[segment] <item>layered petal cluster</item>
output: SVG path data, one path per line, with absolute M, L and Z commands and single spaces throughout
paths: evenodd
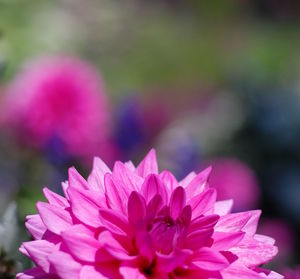
M 30 61 L 26 64 L 7 88 L 1 103 L 1 121 L 19 141 L 38 149 L 60 148 L 60 152 L 66 152 L 71 156 L 88 158 L 93 156 L 97 151 L 101 149 L 101 145 L 107 136 L 108 108 L 107 96 L 101 79 L 96 70 L 89 64 L 77 58 L 61 56 L 56 57 L 43 57 Z
M 116 162 L 112 171 L 99 158 L 95 158 L 93 169 L 86 181 L 74 168 L 70 168 L 68 181 L 63 183 L 64 197 L 58 195 L 45 188 L 44 193 L 48 202 L 37 202 L 38 215 L 27 216 L 26 225 L 34 240 L 23 244 L 19 250 L 34 261 L 36 267 L 17 275 L 19 279 L 38 278 L 76 278 L 80 279 L 97 278 L 219 278 L 282 278 L 278 273 L 261 269 L 260 266 L 274 257 L 277 252 L 273 239 L 255 233 L 261 212 L 256 210 L 240 213 L 230 213 L 232 200 L 216 201 L 217 194 L 215 189 L 209 186 L 207 182 L 211 169 L 206 169 L 198 174 L 193 172 L 181 181 L 177 181 L 175 177 L 168 171 L 159 172 L 155 153 L 152 149 L 142 162 L 136 167 L 130 162 L 124 163 Z

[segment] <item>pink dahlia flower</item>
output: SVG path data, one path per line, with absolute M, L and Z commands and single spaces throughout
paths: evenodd
M 75 58 L 65 57 L 45 57 L 32 61 L 25 65 L 23 69 L 16 77 L 8 87 L 2 100 L 1 109 L 1 120 L 21 142 L 39 149 L 45 149 L 54 144 L 62 145 L 62 148 L 68 155 L 80 157 L 90 157 L 101 149 L 101 145 L 106 138 L 107 134 L 108 107 L 106 93 L 102 82 L 98 74 L 94 68 L 85 62 Z
M 65 197 L 58 195 L 45 188 L 44 193 L 48 202 L 37 202 L 38 214 L 27 217 L 26 226 L 34 240 L 23 244 L 19 250 L 34 261 L 37 266 L 17 275 L 18 279 L 39 278 L 78 278 L 82 279 L 97 278 L 230 278 L 283 278 L 278 274 L 258 267 L 273 258 L 277 252 L 273 239 L 266 236 L 255 234 L 260 212 L 259 210 L 231 214 L 230 210 L 232 206 L 232 200 L 216 201 L 216 190 L 209 187 L 207 180 L 211 169 L 207 169 L 197 174 L 193 172 L 180 182 L 168 171 L 159 172 L 155 153 L 153 149 L 136 168 L 131 162 L 124 163 L 116 162 L 112 171 L 97 157 L 94 161 L 93 170 L 86 181 L 74 168 L 70 168 L 68 181 L 62 184 Z

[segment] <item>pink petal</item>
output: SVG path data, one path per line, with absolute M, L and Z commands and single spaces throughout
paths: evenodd
M 179 186 L 172 192 L 170 200 L 170 207 L 169 205 L 170 211 L 170 216 L 175 220 L 178 218 L 182 210 L 186 203 L 186 196 L 185 191 L 183 187 Z
M 119 269 L 122 276 L 123 274 L 124 279 L 147 279 L 147 277 L 146 277 L 141 273 L 140 272 L 138 268 L 126 266 L 121 266 Z
M 210 167 L 207 168 L 198 174 L 193 179 L 185 188 L 187 197 L 187 199 L 190 199 L 195 196 L 203 192 L 207 187 L 207 180 L 211 172 L 212 168 Z
M 117 234 L 127 234 L 129 233 L 129 229 L 127 220 L 124 215 L 121 214 L 116 211 L 109 209 L 101 209 L 99 212 L 99 217 L 102 225 L 110 231 L 113 232 Z
M 98 191 L 99 191 L 102 193 L 104 193 L 104 177 L 106 173 L 111 173 L 110 169 L 107 166 L 100 158 L 96 157 L 95 156 L 93 163 L 93 167 L 92 171 L 87 180 L 91 190 Z
M 184 241 L 184 247 L 192 250 L 196 250 L 204 246 L 208 246 L 212 244 L 212 242 L 213 242 L 211 237 L 213 233 L 213 229 L 211 228 L 205 228 L 207 229 L 203 229 L 195 231 L 187 235 Z
M 214 233 L 212 237 L 214 240 L 214 244 L 213 242 L 212 248 L 219 251 L 227 250 L 232 247 L 234 246 L 242 240 L 245 234 L 244 232 L 232 232 L 234 233 L 228 232 L 214 232 Z
M 91 236 L 87 234 L 80 232 L 76 232 L 81 230 L 80 229 L 80 225 L 76 225 L 69 230 L 63 232 L 62 234 L 62 238 L 64 243 L 68 248 L 73 257 L 79 260 L 86 262 L 90 262 L 94 263 L 96 260 L 96 256 L 98 251 L 101 247 L 100 243 L 94 238 Z
M 191 207 L 192 206 L 188 205 L 184 207 L 180 215 L 180 219 L 185 227 L 187 228 L 190 225 L 192 213 Z
M 67 190 L 69 187 L 69 185 L 68 181 L 65 181 L 61 183 L 61 185 L 65 196 L 69 201 L 69 196 L 68 195 Z
M 82 267 L 80 274 L 80 279 L 100 279 L 105 278 L 122 279 L 118 269 L 119 269 L 119 263 L 116 261 L 108 261 L 110 262 L 98 263 L 97 262 L 97 266 L 90 266 L 86 265 Z M 103 277 L 98 277 L 101 276 Z
M 250 269 L 238 262 L 236 262 L 232 264 L 227 268 L 225 270 L 221 271 L 222 277 L 222 278 L 227 279 L 252 279 L 267 278 Z
M 153 257 L 153 247 L 152 240 L 148 232 L 143 231 L 139 231 L 136 235 L 136 246 L 139 252 L 139 256 L 140 255 L 144 257 L 150 262 L 152 261 Z
M 136 169 L 137 174 L 142 177 L 145 178 L 149 175 L 152 174 L 158 174 L 158 166 L 157 162 L 156 153 L 154 149 L 151 149 L 150 151 Z
M 40 268 L 47 273 L 49 273 L 50 268 L 50 264 L 48 260 L 48 255 L 55 251 L 55 245 L 45 240 L 34 240 L 36 241 L 32 241 L 23 243 L 23 246 L 26 250 L 30 256 L 30 257 L 36 264 Z
M 102 274 L 97 270 L 96 270 L 94 266 L 90 266 L 86 265 L 87 266 L 83 266 L 80 272 L 80 279 L 109 279 L 109 277 L 107 277 Z
M 128 194 L 132 191 L 139 191 L 143 182 L 143 178 L 142 178 L 135 173 L 131 171 L 121 162 L 117 161 L 114 165 L 113 171 L 113 175 L 114 181 L 118 186 L 121 185 L 124 189 L 128 189 Z
M 155 195 L 148 204 L 147 207 L 147 219 L 149 222 L 154 218 L 161 208 L 162 206 L 162 199 L 160 195 Z
M 26 257 L 30 258 L 30 256 L 26 249 L 25 248 L 23 244 L 22 243 L 19 249 L 19 252 L 26 256 Z
M 225 215 L 220 217 L 220 219 L 215 228 L 217 231 L 230 232 L 237 232 L 241 230 L 248 233 L 249 232 L 252 234 L 255 229 L 256 231 L 257 221 L 258 223 L 259 213 L 261 211 L 246 211 L 248 212 L 234 213 Z
M 34 215 L 28 215 L 26 218 L 25 226 L 30 233 L 34 239 L 41 239 L 46 231 L 47 229 L 43 222 L 38 214 Z
M 170 172 L 165 170 L 166 171 L 161 172 L 160 175 L 159 175 L 164 184 L 168 187 L 170 193 L 171 192 L 177 187 L 178 187 L 178 182 L 174 175 Z
M 168 198 L 168 197 L 165 186 L 157 175 L 153 174 L 152 174 L 148 176 L 147 176 L 142 186 L 141 191 L 141 192 L 145 199 L 147 204 L 156 194 L 161 196 L 164 205 L 165 203 L 166 205 Z
M 217 201 L 214 206 L 214 213 L 221 216 L 228 214 L 231 212 L 233 205 L 233 200 L 231 199 L 229 200 Z
M 256 234 L 252 237 L 256 240 L 262 242 L 266 244 L 274 245 L 275 243 L 275 239 L 272 238 L 264 235 Z
M 167 255 L 163 254 L 157 253 L 157 263 L 156 268 L 157 270 L 162 272 L 165 274 L 174 271 L 177 267 L 181 267 L 186 265 L 188 261 L 187 260 L 193 253 L 193 251 L 189 250 L 184 250 L 174 249 L 176 250 Z
M 249 212 L 251 212 L 251 216 L 247 223 L 246 224 L 243 228 L 243 232 L 244 231 L 251 235 L 254 235 L 257 229 L 259 219 L 261 215 L 261 210 L 253 210 Z
M 50 262 L 52 267 L 55 269 L 56 273 L 60 278 L 65 279 L 70 278 L 75 279 L 79 279 L 80 277 L 79 278 L 80 271 L 82 266 L 72 258 L 69 254 L 59 251 L 57 251 L 48 256 L 48 258 Z
M 81 190 L 69 187 L 68 192 L 70 199 L 72 211 L 75 216 L 82 222 L 87 225 L 91 226 L 95 228 L 100 227 L 101 223 L 99 219 L 99 208 L 106 206 L 105 198 L 104 198 L 103 194 L 97 191 L 87 190 Z
M 201 269 L 213 271 L 218 271 L 226 268 L 229 264 L 228 260 L 220 253 L 210 248 L 204 247 L 194 253 L 193 262 L 193 264 L 197 266 Z
M 129 197 L 128 202 L 128 219 L 131 224 L 136 225 L 145 219 L 146 215 L 146 204 L 144 199 L 141 195 L 134 191 L 133 191 Z
M 72 225 L 72 218 L 69 212 L 59 207 L 46 203 L 42 202 L 38 202 L 37 205 L 36 205 L 40 216 L 47 229 L 54 233 L 59 235 L 60 233 L 68 228 Z
M 247 235 L 246 234 L 242 241 L 241 241 L 235 246 L 228 250 L 238 256 L 240 262 L 249 267 L 254 267 L 265 263 L 271 260 L 277 254 L 278 250 L 276 246 L 256 240 L 252 237 Z
M 49 203 L 58 207 L 64 208 L 69 207 L 69 202 L 63 197 L 53 192 L 47 188 L 44 188 L 43 191 L 44 194 Z
M 129 255 L 127 250 L 125 250 L 123 246 L 114 238 L 110 232 L 106 231 L 103 231 L 99 236 L 99 242 L 107 251 L 110 254 L 117 259 L 122 260 L 132 260 L 136 258 L 137 257 L 131 256 Z
M 215 226 L 219 219 L 219 216 L 217 215 L 208 215 L 206 216 L 200 216 L 192 221 L 188 229 L 188 233 L 192 233 L 194 231 L 205 229 L 211 229 Z
M 178 184 L 183 187 L 186 188 L 197 175 L 195 172 L 190 172 L 185 178 L 181 180 Z
M 68 181 L 69 187 L 72 187 L 78 189 L 84 190 L 88 190 L 89 188 L 89 186 L 87 182 L 77 171 L 74 167 L 70 167 L 68 173 Z
M 130 193 L 127 193 L 128 189 L 124 188 L 122 183 L 117 185 L 114 183 L 113 178 L 111 174 L 106 174 L 105 177 L 105 194 L 107 205 L 109 208 L 114 209 L 120 211 L 125 214 L 127 214 L 127 206 L 126 201 L 128 200 L 129 194 Z
M 283 279 L 284 277 L 284 276 L 273 271 L 262 268 L 255 268 L 254 271 L 255 271 L 261 275 L 265 276 L 264 277 L 264 278 L 275 279 Z M 285 275 L 285 277 L 287 277 L 289 276 Z M 297 279 L 296 277 L 295 279 Z
M 193 218 L 197 217 L 206 213 L 212 209 L 215 203 L 216 199 L 216 190 L 213 188 L 211 188 L 205 191 L 206 192 L 201 193 L 194 197 L 189 200 L 188 204 L 190 204 L 192 209 L 192 218 Z
M 135 172 L 136 170 L 136 169 L 133 163 L 131 162 L 133 161 L 128 161 L 123 164 L 132 172 Z

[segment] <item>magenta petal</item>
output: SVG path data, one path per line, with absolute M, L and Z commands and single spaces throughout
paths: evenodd
M 193 263 L 201 269 L 214 271 L 218 271 L 226 268 L 229 264 L 228 260 L 220 253 L 210 248 L 203 247 L 196 252 L 195 253 L 193 259 Z
M 221 270 L 222 278 L 227 279 L 253 279 L 268 278 L 265 276 L 261 275 L 258 273 L 248 268 L 239 262 L 237 261 L 229 266 L 229 267 L 222 271 Z
M 257 229 L 259 219 L 261 215 L 261 210 L 253 210 L 248 212 L 252 213 L 250 218 L 246 224 L 243 228 L 243 231 L 247 232 L 247 234 L 252 235 L 254 235 Z
M 99 236 L 99 242 L 107 251 L 110 254 L 117 259 L 122 260 L 132 260 L 136 258 L 137 257 L 131 256 L 129 255 L 127 250 L 125 250 L 123 246 L 114 238 L 110 232 L 106 231 L 103 231 Z
M 70 278 L 79 279 L 79 277 L 80 271 L 82 266 L 72 258 L 72 256 L 66 253 L 59 251 L 57 251 L 48 256 L 49 262 L 50 260 L 51 265 L 54 269 L 59 277 L 60 278 L 65 279 Z
M 259 241 L 250 236 L 246 235 L 245 236 L 237 245 L 236 245 L 229 250 L 231 252 L 238 256 L 239 260 L 240 261 L 245 265 L 249 267 L 253 267 L 258 266 L 265 263 L 269 261 L 276 255 L 278 251 L 277 247 L 271 244 L 262 242 Z
M 102 193 L 104 193 L 104 177 L 106 173 L 111 173 L 110 169 L 107 166 L 100 158 L 96 157 L 94 159 L 92 171 L 87 180 L 91 190 L 99 191 Z
M 43 222 L 38 214 L 34 215 L 28 215 L 26 218 L 25 226 L 30 233 L 34 239 L 41 239 L 47 229 Z
M 212 168 L 210 167 L 207 168 L 198 174 L 193 179 L 185 188 L 187 197 L 187 199 L 190 199 L 195 196 L 203 192 L 207 187 L 207 180 L 211 172 Z
M 215 250 L 221 251 L 229 249 L 240 242 L 243 238 L 245 235 L 245 233 L 243 232 L 232 232 L 234 233 L 228 232 L 214 232 L 214 233 L 212 237 L 214 240 L 214 242 L 212 246 Z
M 153 247 L 152 240 L 148 232 L 144 231 L 139 231 L 141 232 L 137 232 L 136 237 L 136 245 L 140 255 L 144 257 L 150 262 L 152 261 L 153 257 Z
M 192 209 L 192 218 L 194 218 L 203 214 L 205 214 L 209 211 L 213 209 L 214 204 L 216 200 L 216 190 L 213 188 L 211 188 L 205 191 L 206 192 L 201 193 L 194 197 L 189 200 L 188 204 L 190 204 Z
M 190 172 L 188 175 L 179 182 L 179 185 L 185 188 L 186 188 L 197 175 L 195 172 Z
M 150 174 L 158 174 L 158 166 L 157 162 L 156 153 L 154 149 L 151 149 L 150 151 L 136 169 L 137 174 L 144 178 L 145 178 Z
M 142 221 L 143 221 L 146 215 L 146 204 L 144 199 L 141 195 L 134 191 L 133 191 L 129 197 L 128 202 L 128 219 L 130 223 L 136 225 Z
M 68 197 L 67 189 L 69 188 L 69 184 L 68 181 L 65 181 L 61 183 L 62 189 L 66 198 L 69 200 L 69 195 Z
M 139 191 L 143 182 L 143 179 L 134 172 L 130 171 L 122 162 L 118 161 L 114 164 L 113 172 L 113 176 L 115 180 L 115 182 L 119 185 L 124 187 L 124 189 L 128 189 L 128 192 L 135 191 Z
M 70 199 L 73 214 L 82 222 L 87 225 L 91 226 L 95 228 L 100 227 L 101 223 L 99 219 L 99 209 L 106 205 L 104 196 L 100 192 L 89 190 L 81 190 L 69 187 L 68 192 Z
M 159 175 L 164 184 L 166 185 L 169 191 L 170 192 L 171 192 L 176 188 L 178 187 L 178 182 L 174 175 L 170 172 L 165 170 L 166 171 L 161 172 L 160 175 Z
M 20 249 L 19 247 L 19 252 L 20 252 L 27 257 L 30 258 L 30 256 L 26 249 L 25 250 L 24 244 L 21 244 Z
M 69 187 L 71 187 L 84 190 L 88 190 L 89 188 L 89 186 L 87 182 L 77 171 L 74 167 L 73 167 L 69 169 L 68 174 L 68 181 Z
M 192 206 L 188 205 L 184 207 L 180 215 L 180 219 L 185 227 L 187 228 L 190 225 L 192 213 L 191 207 Z
M 129 196 L 128 190 L 121 185 L 116 186 L 116 183 L 114 183 L 113 178 L 111 174 L 106 174 L 104 179 L 105 183 L 105 196 L 107 204 L 108 207 L 122 212 L 122 213 L 127 214 L 127 209 L 125 200 L 126 201 L 127 201 Z
M 59 207 L 46 203 L 42 202 L 38 202 L 37 204 L 37 208 L 41 218 L 47 229 L 56 234 L 59 234 L 64 230 L 68 228 L 72 225 L 72 218 L 69 212 Z
M 53 192 L 47 188 L 44 188 L 43 191 L 44 194 L 49 203 L 58 207 L 64 208 L 69 207 L 69 202 L 63 197 Z
M 213 229 L 211 228 L 205 228 L 207 229 L 203 229 L 195 231 L 194 230 L 191 234 L 190 232 L 185 239 L 184 243 L 184 247 L 192 250 L 196 250 L 204 246 L 208 246 L 212 244 L 212 240 L 211 237 L 213 233 Z
M 110 277 L 107 277 L 102 274 L 97 270 L 96 270 L 94 266 L 90 266 L 86 265 L 87 266 L 83 266 L 80 272 L 80 279 L 107 279 Z
M 150 221 L 154 218 L 161 208 L 162 206 L 162 199 L 160 195 L 155 195 L 148 204 L 147 207 L 147 220 Z
M 94 263 L 96 258 L 96 255 L 101 246 L 99 242 L 94 238 L 89 235 L 82 233 L 76 231 L 81 230 L 75 226 L 71 229 L 63 232 L 62 235 L 63 242 L 68 248 L 73 257 L 79 260 L 86 262 L 90 262 Z
M 34 268 L 27 270 L 22 273 L 18 273 L 16 277 L 18 279 L 57 279 L 59 278 L 55 275 L 50 274 L 46 274 L 41 268 Z
M 129 229 L 127 220 L 124 215 L 121 214 L 116 211 L 109 209 L 101 209 L 99 212 L 99 217 L 102 225 L 110 231 L 115 233 L 118 234 L 125 234 L 129 233 Z
M 217 231 L 230 232 L 237 232 L 241 230 L 245 231 L 244 229 L 246 226 L 249 221 L 250 221 L 249 229 L 253 229 L 253 225 L 255 225 L 255 221 L 257 217 L 257 211 L 248 211 L 246 212 L 228 214 L 223 216 L 221 216 L 219 221 L 216 225 L 216 229 Z
M 228 214 L 231 212 L 233 205 L 233 200 L 231 199 L 229 200 L 217 201 L 214 206 L 214 213 L 221 216 Z
M 167 273 L 171 272 L 178 267 L 181 267 L 186 265 L 188 261 L 187 260 L 193 253 L 193 251 L 187 249 L 183 250 L 176 249 L 176 250 L 169 254 L 168 255 L 157 253 L 157 270 L 163 272 L 163 273 Z
M 121 275 L 122 275 L 124 279 L 147 279 L 147 277 L 146 277 L 141 273 L 140 272 L 138 268 L 127 266 L 122 266 L 119 268 Z
M 152 174 L 148 176 L 147 176 L 142 186 L 141 191 L 147 203 L 156 195 L 160 195 L 164 204 L 166 204 L 168 199 L 167 191 L 166 190 L 165 186 L 160 179 L 158 175 Z
M 173 191 L 171 195 L 169 209 L 170 207 L 170 216 L 175 220 L 178 218 L 182 210 L 186 203 L 186 196 L 185 191 L 183 187 L 179 186 Z
M 42 268 L 45 272 L 49 273 L 50 265 L 49 261 L 48 260 L 48 255 L 52 253 L 55 249 L 55 245 L 45 240 L 34 240 L 36 241 L 32 241 L 23 243 L 23 246 L 26 250 L 30 256 L 33 261 L 35 262 L 38 267 Z
M 219 216 L 217 215 L 209 215 L 207 216 L 200 216 L 192 221 L 189 227 L 188 232 L 191 233 L 194 231 L 210 228 L 211 229 L 215 226 L 219 219 Z

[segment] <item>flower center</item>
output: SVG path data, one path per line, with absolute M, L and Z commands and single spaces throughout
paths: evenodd
M 176 245 L 177 239 L 179 235 L 181 230 L 181 226 L 174 221 L 170 216 L 165 216 L 163 217 L 159 217 L 155 219 L 149 231 L 150 234 L 154 244 L 155 250 L 163 254 L 168 254 L 172 251 L 174 246 Z

